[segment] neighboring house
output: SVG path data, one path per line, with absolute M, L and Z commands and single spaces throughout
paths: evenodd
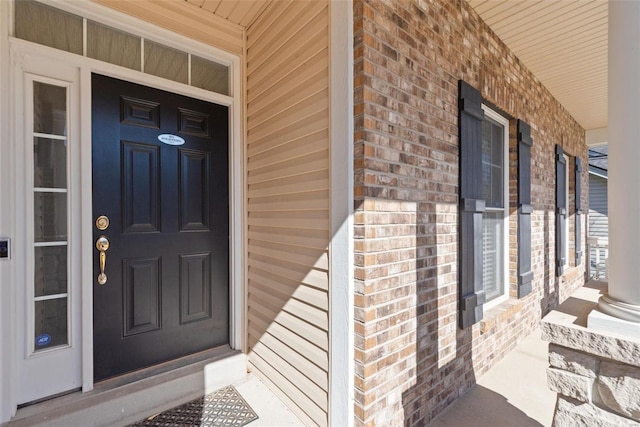
M 608 148 L 605 146 L 591 147 L 589 149 L 589 236 L 608 238 L 608 204 L 607 193 L 608 171 L 608 163 L 607 158 Z
M 588 234 L 589 256 L 589 275 L 598 279 L 605 279 L 607 275 L 608 241 L 609 233 L 608 210 L 608 145 L 590 147 L 588 152 L 589 158 L 589 225 Z
M 131 410 L 102 411 L 113 422 L 131 421 L 161 405 L 182 401 L 206 387 L 239 379 L 250 369 L 308 425 L 423 425 L 472 387 L 477 379 L 537 326 L 542 316 L 584 283 L 585 211 L 589 184 L 584 129 L 465 1 L 243 2 L 222 11 L 203 1 L 94 1 L 0 2 L 0 236 L 11 238 L 10 257 L 0 262 L 0 422 L 10 421 L 19 406 L 76 390 L 65 404 L 101 394 L 106 380 L 116 376 L 120 395 L 127 396 L 126 382 L 204 360 L 210 362 L 194 383 L 167 384 L 162 395 L 150 392 Z

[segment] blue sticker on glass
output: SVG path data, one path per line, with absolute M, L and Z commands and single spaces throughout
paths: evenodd
M 51 337 L 47 334 L 43 334 L 38 336 L 37 336 L 35 341 L 37 346 L 44 346 L 48 345 L 51 341 Z

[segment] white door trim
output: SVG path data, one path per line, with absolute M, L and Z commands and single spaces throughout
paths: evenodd
M 12 67 L 4 54 L 11 51 L 48 61 L 57 61 L 79 69 L 81 94 L 80 105 L 81 134 L 80 162 L 70 166 L 81 169 L 81 183 L 75 183 L 81 190 L 80 224 L 82 279 L 82 389 L 87 392 L 93 388 L 93 287 L 85 284 L 94 282 L 93 273 L 92 209 L 91 186 L 91 73 L 95 72 L 117 78 L 200 99 L 229 107 L 230 235 L 230 346 L 241 351 L 244 345 L 244 243 L 243 239 L 244 217 L 244 170 L 241 113 L 241 58 L 202 43 L 187 38 L 89 1 L 65 2 L 48 0 L 44 2 L 84 17 L 98 19 L 105 24 L 229 65 L 231 78 L 231 96 L 225 96 L 95 60 L 9 37 L 12 3 L 0 0 L 0 52 L 2 56 L 0 63 L 0 125 L 0 145 L 3 155 L 0 159 L 0 199 L 9 203 L 0 203 L 0 236 L 21 234 L 15 221 L 22 214 L 14 208 L 16 194 L 12 184 L 15 173 L 15 153 L 8 118 L 12 115 L 10 97 L 12 82 L 9 71 Z M 20 270 L 14 256 L 11 261 L 0 263 L 0 335 L 4 339 L 0 351 L 0 422 L 6 421 L 16 413 L 16 390 L 15 357 L 17 344 L 14 332 L 17 322 L 15 309 L 17 280 L 24 273 L 24 268 Z M 23 242 L 15 242 L 18 248 Z
M 12 207 L 15 201 L 15 191 L 11 178 L 15 173 L 14 155 L 9 124 L 13 122 L 13 116 L 10 100 L 11 87 L 10 82 L 11 65 L 10 65 L 8 35 L 10 31 L 12 11 L 12 5 L 5 1 L 0 1 L 0 153 L 0 202 L 0 236 L 12 238 L 14 233 L 13 226 L 15 220 Z M 3 345 L 0 349 L 0 423 L 7 421 L 14 415 L 16 410 L 14 391 L 16 386 L 14 371 L 15 361 L 15 355 L 13 350 L 16 346 L 15 321 L 15 292 L 16 288 L 13 280 L 15 268 L 15 259 L 13 255 L 9 260 L 0 260 L 0 341 Z
M 354 185 L 353 170 L 354 142 L 353 103 L 353 6 L 351 1 L 330 1 L 330 111 L 331 205 L 330 278 L 330 313 L 329 416 L 329 425 L 353 425 L 354 415 L 354 377 L 355 373 L 354 350 L 354 305 L 353 190 Z

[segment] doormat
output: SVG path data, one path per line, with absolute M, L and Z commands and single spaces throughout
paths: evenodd
M 259 418 L 257 415 L 233 386 L 228 386 L 200 398 L 133 424 L 129 427 L 185 427 L 190 426 L 197 427 L 241 427 Z

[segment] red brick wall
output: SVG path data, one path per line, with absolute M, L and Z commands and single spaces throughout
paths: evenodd
M 570 266 L 562 279 L 555 278 L 555 144 L 561 144 L 568 155 L 579 155 L 587 165 L 584 131 L 464 1 L 442 0 L 356 0 L 354 4 L 355 68 L 355 156 L 356 398 L 356 425 L 423 425 L 470 388 L 476 380 L 538 325 L 539 318 L 584 281 L 584 265 Z M 463 331 L 457 328 L 458 215 L 458 129 L 457 82 L 461 78 L 480 90 L 484 98 L 512 117 L 510 129 L 510 300 L 485 313 L 485 320 Z M 516 298 L 517 249 L 515 121 L 519 117 L 532 126 L 532 202 L 535 210 L 532 219 L 532 258 L 534 274 L 533 293 L 520 300 Z M 583 208 L 586 212 L 588 188 L 586 167 L 582 177 Z

